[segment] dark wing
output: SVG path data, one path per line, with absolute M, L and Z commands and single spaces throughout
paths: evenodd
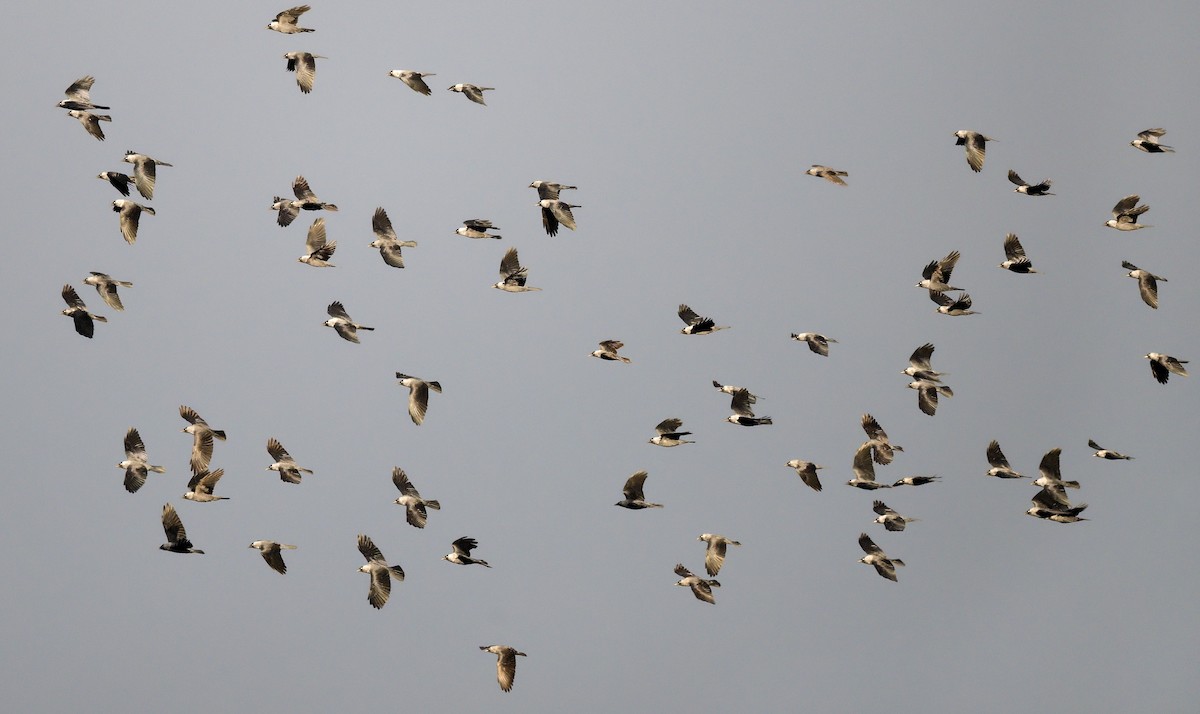
M 943 292 L 941 292 L 930 290 L 929 295 L 930 299 L 938 305 L 947 307 L 953 305 L 955 301 L 948 295 Z
M 754 417 L 753 412 L 750 407 L 750 394 L 747 389 L 744 388 L 736 390 L 732 396 L 731 403 L 731 408 L 733 412 L 741 416 Z
M 686 304 L 680 304 L 677 313 L 680 318 L 685 324 L 690 325 L 700 322 L 702 318 Z
M 677 564 L 675 567 L 674 572 L 682 578 L 695 577 L 693 573 L 689 570 L 682 564 Z
M 357 538 L 357 547 L 360 552 L 368 562 L 376 561 L 385 562 L 383 555 L 368 536 L 359 534 Z
M 479 545 L 475 539 L 468 537 L 462 537 L 452 542 L 452 546 L 455 552 L 463 556 L 469 557 L 470 552 Z
M 1129 215 L 1132 209 L 1133 210 L 1140 199 L 1140 195 L 1130 195 L 1123 198 L 1116 203 L 1112 209 L 1113 217 L 1120 219 L 1122 216 Z
M 164 505 L 162 513 L 162 523 L 168 542 L 173 543 L 182 543 L 188 540 L 185 528 L 179 516 L 173 506 L 169 503 Z
M 335 301 L 327 307 L 327 312 L 331 317 L 345 319 L 343 320 L 352 321 L 345 309 L 343 305 L 340 301 Z
M 375 211 L 372 220 L 372 227 L 375 234 L 384 239 L 398 240 L 390 220 L 384 208 L 378 207 Z
M 271 457 L 277 462 L 291 462 L 292 458 L 280 442 L 273 438 L 269 438 L 266 447 Z
M 858 543 L 864 552 L 870 555 L 878 555 L 886 557 L 884 551 L 874 543 L 872 539 L 865 533 L 861 533 L 858 539 Z
M 327 237 L 324 218 L 317 218 L 309 229 L 306 240 L 306 250 L 311 254 L 315 254 L 327 246 Z
M 506 280 L 509 278 L 517 276 L 522 270 L 519 261 L 518 250 L 514 247 L 510 247 L 503 256 L 500 266 L 500 274 L 502 278 Z
M 680 418 L 668 418 L 659 423 L 656 427 L 656 431 L 661 434 L 673 433 L 682 426 L 683 422 Z
M 399 467 L 394 467 L 392 477 L 393 483 L 399 491 L 406 495 L 420 497 L 417 489 L 411 483 L 403 470 Z
M 987 447 L 986 456 L 988 461 L 991 466 L 1001 468 L 1010 468 L 1009 463 L 1002 451 L 997 440 L 992 440 Z
M 950 280 L 952 272 L 957 262 L 961 256 L 958 251 L 952 251 L 938 263 L 938 268 L 942 281 L 948 284 Z
M 1008 172 L 1008 180 L 1012 183 L 1018 186 L 1027 186 L 1028 184 L 1014 171 L 1010 169 Z
M 1019 261 L 1027 260 L 1025 251 L 1018 238 L 1015 234 L 1009 233 L 1005 237 L 1003 246 L 1007 260 Z
M 875 500 L 873 503 L 873 511 L 879 515 L 883 515 L 896 514 L 896 512 L 880 500 Z
M 64 301 L 72 308 L 86 309 L 86 306 L 74 288 L 69 284 L 65 284 L 62 289 L 61 293 Z
M 910 357 L 910 365 L 919 370 L 930 370 L 931 366 L 930 359 L 935 349 L 934 345 L 930 343 L 926 343 L 915 350 Z M 874 428 L 878 429 L 878 424 L 876 423 Z M 864 429 L 866 427 L 864 418 Z M 867 436 L 871 436 L 870 431 Z M 884 435 L 885 440 L 887 435 Z
M 1169 370 L 1161 362 L 1152 359 L 1150 362 L 1150 368 L 1155 379 L 1161 384 L 1166 384 L 1169 378 Z
M 649 473 L 645 471 L 638 471 L 628 478 L 623 488 L 624 497 L 628 500 L 644 500 L 644 484 Z
M 297 176 L 292 185 L 295 196 L 302 201 L 308 201 L 317 202 L 318 200 L 316 196 L 312 191 L 306 179 L 302 176 Z
M 1101 451 L 1105 449 L 1102 447 L 1093 440 L 1089 439 L 1087 443 L 1089 447 L 1097 451 Z
M 1060 461 L 1061 448 L 1054 448 L 1047 452 L 1043 457 L 1039 465 L 1039 472 L 1043 475 L 1054 480 L 1061 480 Z
M 147 457 L 146 448 L 140 434 L 136 428 L 130 428 L 124 438 L 124 447 L 127 457 L 131 459 L 145 460 Z
M 862 415 L 861 423 L 864 430 L 869 439 L 886 442 L 888 437 L 875 418 L 869 414 L 870 413 Z

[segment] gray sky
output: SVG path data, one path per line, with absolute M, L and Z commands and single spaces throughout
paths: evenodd
M 1193 232 L 1200 108 L 1193 87 L 1195 8 L 1179 2 L 1153 12 L 1046 4 L 759 3 L 753 10 L 727 3 L 317 3 L 301 22 L 316 33 L 286 37 L 263 28 L 285 4 L 89 4 L 24 4 L 0 28 L 7 115 L 1 185 L 8 204 L 5 479 L 0 480 L 5 649 L 0 687 L 15 710 L 314 711 L 404 706 L 435 711 L 866 711 L 1188 711 L 1196 704 L 1197 579 L 1187 523 L 1200 492 L 1190 466 L 1198 403 L 1192 379 L 1154 383 L 1144 353 L 1198 358 L 1199 256 Z M 873 495 L 844 486 L 868 410 L 906 450 L 878 477 L 939 473 L 940 484 L 875 494 L 918 522 L 897 535 L 871 523 Z M 1056 446 L 1092 521 L 1064 526 L 1024 517 L 1034 486 L 983 477 L 991 438 L 1026 475 Z M 134 247 L 122 241 L 101 170 L 122 170 L 127 148 L 167 161 Z M 299 265 L 311 213 L 282 230 L 267 207 L 300 174 L 340 212 L 325 214 L 336 270 Z M 230 435 L 215 448 L 225 503 L 183 502 L 190 447 L 180 403 Z M 948 319 L 914 285 L 925 262 L 960 250 L 955 276 L 982 314 Z M 702 531 L 736 537 L 712 607 L 673 585 L 675 563 L 703 569 Z M 900 373 L 913 349 L 928 340 L 956 395 L 927 418 Z M 369 607 L 354 536 L 365 532 L 408 576 L 381 612 Z M 69 82 L 88 73 L 114 119 L 100 144 L 54 106 Z M 579 230 L 544 235 L 530 180 L 570 182 Z M 166 471 L 129 496 L 114 465 L 131 425 Z M 401 237 L 419 241 L 400 272 L 367 247 L 375 207 L 386 207 Z M 406 526 L 389 475 L 397 464 L 441 508 L 423 531 Z M 724 423 L 729 405 L 710 380 L 749 386 L 775 425 L 748 430 Z M 421 428 L 409 422 L 396 370 L 443 382 Z M 490 288 L 505 249 L 516 245 L 539 293 L 509 295 Z M 1126 235 L 1103 227 L 1115 200 L 1133 192 L 1150 204 L 1149 229 Z M 108 322 L 88 342 L 59 313 L 66 281 Z M 173 502 L 203 557 L 161 553 L 160 510 Z M 908 564 L 892 584 L 857 562 L 861 531 Z M 316 473 L 297 488 L 265 471 L 270 436 Z M 493 657 L 475 648 L 496 642 L 524 650 L 512 693 L 497 691 Z M 280 56 L 295 49 L 321 53 L 314 92 L 302 96 Z M 333 299 L 374 331 L 352 346 L 321 325 Z M 92 269 L 135 283 L 116 314 L 81 280 Z M 951 134 L 964 128 L 994 136 L 982 174 L 972 174 Z M 1142 304 L 1121 260 L 1166 276 L 1157 312 Z M 697 444 L 665 450 L 644 443 L 666 416 L 683 417 Z M 1004 233 L 1019 234 L 1039 275 L 997 271 Z M 680 301 L 732 328 L 707 338 L 678 335 Z M 644 468 L 653 512 L 613 508 L 627 475 Z M 281 578 L 245 546 L 258 538 L 298 544 Z M 1144 155 L 1127 144 L 1140 129 L 1163 125 L 1177 155 Z M 438 560 L 465 534 L 494 568 L 459 568 Z M 1010 167 L 1030 181 L 1053 178 L 1055 197 L 1019 197 L 1004 177 Z M 823 464 L 824 493 L 809 491 L 784 464 L 795 457 Z M 492 218 L 505 239 L 469 242 L 452 231 L 472 217 Z M 397 67 L 436 72 L 426 98 L 386 75 Z M 599 339 L 622 339 L 629 366 L 587 358 Z M 824 359 L 788 339 L 815 330 L 840 340 Z M 494 87 L 484 108 L 444 89 L 458 81 Z M 850 171 L 846 189 L 803 175 L 814 162 Z M 1138 457 L 1127 463 L 1092 459 L 1087 438 Z

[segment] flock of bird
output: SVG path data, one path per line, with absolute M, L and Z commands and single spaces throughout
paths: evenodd
M 867 438 L 852 455 L 850 486 L 866 491 L 937 483 L 938 476 L 913 474 L 889 483 L 876 481 L 875 466 L 887 466 L 903 448 L 893 443 L 874 417 L 864 413 L 860 421 Z M 211 427 L 193 408 L 181 406 L 179 411 L 193 440 L 189 464 L 192 474 L 183 499 L 201 504 L 229 499 L 214 493 L 225 471 L 211 466 L 215 440 L 226 441 L 226 432 Z M 1077 523 L 1088 504 L 1073 504 L 1066 494 L 1081 484 L 1063 479 L 1059 468 L 1060 448 L 1045 453 L 1027 515 L 1059 523 Z M 955 250 L 926 264 L 915 287 L 925 289 L 939 314 L 956 317 L 976 314 L 969 293 L 950 282 L 961 253 Z M 904 371 L 922 414 L 935 416 L 940 398 L 955 396 L 931 365 L 935 346 L 929 342 L 915 348 Z M 711 605 L 728 548 L 742 543 L 719 534 L 703 533 L 705 578 L 697 576 L 682 563 L 675 565 L 678 586 L 689 588 L 696 598 Z M 368 603 L 377 610 L 387 604 L 393 583 L 405 580 L 401 566 L 390 564 L 369 536 L 359 534 L 356 547 L 367 562 L 358 569 L 369 576 Z M 89 96 L 95 81 L 89 74 L 71 83 L 59 105 L 98 141 L 106 138 L 100 123 L 113 121 Z M 153 199 L 157 167 L 171 164 L 128 150 L 122 160 L 133 167 L 132 176 L 112 170 L 97 174 L 126 198 L 134 188 L 146 200 Z M 581 207 L 561 199 L 560 192 L 578 187 L 541 180 L 529 184 L 536 191 L 544 230 L 550 236 L 577 227 L 572 209 Z M 134 494 L 145 485 L 149 473 L 165 473 L 164 467 L 152 464 L 138 429 L 129 428 L 124 439 L 125 459 L 116 465 L 124 471 L 125 490 Z M 295 200 L 276 196 L 271 206 L 280 227 L 290 226 L 302 211 L 338 212 L 337 205 L 320 200 L 302 175 L 291 182 Z M 372 214 L 373 243 L 387 267 L 405 268 L 402 249 L 418 247 L 416 241 L 399 239 L 383 206 Z M 408 525 L 424 529 L 431 510 L 441 510 L 440 501 L 424 498 L 400 467 L 391 473 Z M 713 387 L 731 399 L 728 422 L 745 427 L 772 426 L 772 417 L 754 415 L 759 398 L 746 388 L 713 381 Z M 329 268 L 338 244 L 327 239 L 325 217 L 317 217 L 308 229 L 301 263 L 314 268 Z M 441 393 L 441 383 L 397 372 L 398 385 L 408 389 L 408 412 L 414 425 L 423 424 L 432 392 Z M 521 264 L 516 247 L 509 247 L 501 259 L 496 289 L 515 293 L 541 290 L 528 284 L 528 268 Z M 167 542 L 159 547 L 172 553 L 203 554 L 191 541 L 179 514 L 169 502 L 162 507 L 161 520 Z M 108 322 L 106 317 L 92 313 L 71 284 L 62 287 L 66 310 L 80 336 L 94 338 L 96 322 Z M 1150 209 L 1136 194 L 1119 199 L 1105 225 L 1122 232 L 1150 227 L 1137 220 Z M 273 462 L 268 466 L 284 483 L 299 484 L 312 470 L 300 466 L 274 436 L 265 445 Z M 864 556 L 859 560 L 890 581 L 898 581 L 896 568 L 905 562 L 891 557 L 865 532 L 857 539 Z M 331 302 L 325 324 L 350 343 L 360 343 L 359 332 L 375 329 L 355 321 L 340 300 Z M 124 240 L 135 244 L 141 215 L 155 209 L 122 197 L 112 202 Z M 302 93 L 313 92 L 318 54 L 291 51 L 283 55 Z M 638 471 L 626 479 L 618 506 L 632 511 L 664 507 L 645 499 L 646 471 Z M 972 172 L 983 171 L 989 137 L 973 130 L 954 133 Z M 503 692 L 513 687 L 517 656 L 527 656 L 508 645 L 484 645 L 479 648 L 497 656 L 497 679 Z M 82 283 L 95 287 L 102 300 L 115 311 L 125 310 L 117 288 L 132 288 L 134 284 L 93 271 Z M 1021 275 L 1037 273 L 1018 237 L 1010 233 L 1004 237 L 1002 269 Z M 710 335 L 729 328 L 681 303 L 677 311 L 686 336 Z M 693 444 L 679 417 L 662 419 L 649 443 L 662 448 Z M 1138 283 L 1140 297 L 1150 308 L 1158 309 L 1158 283 L 1167 279 L 1125 261 L 1121 264 Z M 1150 351 L 1147 355 L 1154 379 L 1165 385 L 1171 373 L 1187 377 L 1186 360 Z M 903 516 L 878 498 L 872 502 L 874 521 L 890 533 L 902 532 L 918 518 Z M 287 574 L 283 553 L 298 546 L 268 539 L 250 542 L 274 572 Z M 986 446 L 987 476 L 1013 480 L 1026 477 L 1013 469 L 995 440 Z M 480 546 L 474 538 L 464 536 L 454 540 L 444 560 L 457 565 L 493 566 L 470 554 Z M 297 24 L 311 6 L 302 5 L 280 12 L 266 28 L 287 35 L 314 32 Z M 502 239 L 490 219 L 465 219 L 455 233 L 470 239 Z M 1158 142 L 1166 131 L 1156 128 L 1142 131 L 1130 145 L 1145 153 L 1169 153 L 1175 150 Z M 828 358 L 835 339 L 814 331 L 790 334 L 816 355 Z M 805 484 L 818 493 L 823 489 L 817 471 L 825 467 L 795 458 L 787 462 Z M 1017 192 L 1030 197 L 1053 196 L 1050 179 L 1031 185 L 1010 169 L 1007 176 Z M 393 70 L 388 73 L 418 93 L 429 97 L 428 72 Z M 590 355 L 601 360 L 629 364 L 620 340 L 606 339 Z M 849 172 L 815 164 L 805 173 L 845 188 Z M 448 88 L 483 106 L 486 87 L 457 82 Z M 1093 440 L 1087 442 L 1099 458 L 1124 461 L 1134 457 L 1103 448 Z

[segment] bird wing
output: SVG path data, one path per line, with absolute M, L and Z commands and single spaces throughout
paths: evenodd
M 213 435 L 212 431 L 203 431 L 193 434 L 193 445 L 190 460 L 190 466 L 194 473 L 204 471 L 208 466 L 211 461 L 213 450 Z
M 682 426 L 683 422 L 680 418 L 668 418 L 659 423 L 656 427 L 657 434 L 665 434 L 674 432 Z
M 686 304 L 680 304 L 678 308 L 677 313 L 680 318 L 685 324 L 690 325 L 697 323 L 703 318 L 699 315 Z
M 705 557 L 706 572 L 711 576 L 717 575 L 722 567 L 727 551 L 727 541 L 722 538 L 715 538 L 708 541 Z
M 409 415 L 414 424 L 421 425 L 427 410 L 429 394 L 429 385 L 421 380 L 417 380 L 414 384 L 410 391 L 408 406 Z
M 497 664 L 497 680 L 502 691 L 510 691 L 512 687 L 515 678 L 516 658 L 515 650 L 507 647 L 502 649 L 498 655 Z
M 269 438 L 266 447 L 270 455 L 276 462 L 285 463 L 293 462 L 293 459 L 280 442 L 273 438 Z
M 375 545 L 369 536 L 359 534 L 357 538 L 357 548 L 369 563 L 375 561 L 386 562 L 381 552 Z
M 317 218 L 308 230 L 306 241 L 306 250 L 311 254 L 316 253 L 326 246 L 327 237 L 324 218 Z
M 1007 260 L 1019 261 L 1026 259 L 1026 254 L 1016 234 L 1008 233 L 1005 237 L 1003 246 Z
M 338 318 L 351 322 L 351 319 L 343 305 L 340 301 L 335 301 L 327 307 L 327 312 L 331 317 Z
M 468 537 L 461 537 L 452 542 L 452 546 L 455 552 L 460 555 L 469 557 L 471 551 L 479 545 L 475 539 Z
M 500 265 L 500 276 L 507 281 L 509 278 L 516 277 L 521 271 L 521 267 L 519 261 L 518 250 L 514 247 L 510 247 L 503 256 Z
M 898 515 L 896 512 L 880 500 L 875 500 L 872 507 L 874 512 L 880 515 Z
M 372 228 L 375 234 L 383 239 L 398 240 L 393 228 L 392 224 L 384 208 L 378 207 L 375 211 L 372 220 Z
M 855 453 L 852 463 L 852 469 L 856 477 L 861 480 L 868 481 L 875 481 L 875 476 L 871 453 L 872 449 L 872 442 L 868 441 L 863 443 Z
M 648 472 L 644 471 L 638 471 L 630 476 L 625 483 L 623 489 L 623 493 L 626 499 L 633 501 L 644 500 L 644 484 L 648 476 Z
M 878 555 L 887 558 L 883 550 L 873 542 L 869 535 L 862 533 L 858 539 L 858 543 L 864 552 L 865 552 L 869 555 Z
M 931 370 L 930 358 L 935 349 L 934 345 L 929 342 L 915 349 L 909 359 L 910 365 L 918 370 Z M 878 424 L 876 423 L 874 428 L 878 429 Z M 868 436 L 872 435 L 868 431 Z
M 1054 448 L 1047 452 L 1043 457 L 1039 465 L 1039 472 L 1044 476 L 1052 480 L 1061 480 L 1060 462 L 1061 448 Z
M 1137 136 L 1144 141 L 1147 141 L 1151 143 L 1157 143 L 1158 139 L 1165 135 L 1166 130 L 1161 128 L 1151 128 L 1138 133 Z
M 317 202 L 318 200 L 316 196 L 311 189 L 305 177 L 301 176 L 297 176 L 294 180 L 292 186 L 296 198 L 302 201 L 308 201 Z
M 689 570 L 682 564 L 677 564 L 674 569 L 675 574 L 679 575 L 682 578 L 686 578 L 695 577 L 693 573 Z
M 955 302 L 951 297 L 943 292 L 929 290 L 928 292 L 931 300 L 940 306 L 948 307 L 954 304 Z
M 951 305 L 951 309 L 956 310 L 968 310 L 972 305 L 972 301 L 969 295 L 964 292 L 959 295 L 957 299 L 955 299 Z
M 178 514 L 172 505 L 169 503 L 164 505 L 162 513 L 162 523 L 168 542 L 175 543 L 181 543 L 188 540 L 185 528 Z
M 394 484 L 399 491 L 405 495 L 413 496 L 419 498 L 419 494 L 417 490 L 410 481 L 404 471 L 399 467 L 394 467 L 392 474 L 392 479 Z
M 921 387 L 917 389 L 918 395 L 918 405 L 920 410 L 925 414 L 931 416 L 935 415 L 938 404 L 938 393 L 936 389 L 928 387 Z
M 731 403 L 731 408 L 734 413 L 742 416 L 753 417 L 754 415 L 750 407 L 750 395 L 747 389 L 744 388 L 736 390 L 732 396 Z
M 88 75 L 76 80 L 65 91 L 65 95 L 69 98 L 86 103 L 90 103 L 90 97 L 89 92 L 94 83 L 94 77 Z
M 1018 186 L 1029 186 L 1015 171 L 1010 169 L 1007 176 L 1009 181 L 1014 184 Z
M 948 284 L 953 270 L 960 257 L 959 251 L 952 251 L 939 261 L 937 267 L 939 275 L 942 281 Z
M 140 434 L 136 428 L 130 428 L 124 438 L 124 447 L 127 458 L 137 460 L 146 460 L 147 457 L 146 448 Z
M 986 456 L 988 461 L 991 466 L 999 468 L 1010 468 L 1009 463 L 1002 451 L 997 440 L 992 440 L 987 447 Z
M 1134 209 L 1140 199 L 1140 195 L 1129 195 L 1119 200 L 1114 206 L 1112 210 L 1112 215 L 1119 220 L 1122 216 L 1129 215 L 1131 210 Z
M 73 287 L 69 284 L 65 284 L 62 289 L 61 293 L 64 300 L 70 308 L 86 309 L 86 305 Z
M 1100 445 L 1093 440 L 1089 439 L 1087 443 L 1089 447 L 1097 451 L 1105 450 Z
M 266 563 L 274 570 L 282 574 L 286 574 L 287 569 L 281 554 L 280 544 L 272 543 L 267 547 L 261 550 L 262 556 Z

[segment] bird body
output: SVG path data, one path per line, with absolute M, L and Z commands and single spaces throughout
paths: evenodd
M 486 232 L 490 229 L 499 230 L 498 226 L 494 226 L 490 220 L 484 219 L 469 219 L 463 222 L 463 226 L 456 229 L 455 233 L 462 236 L 473 239 L 501 239 L 502 235 Z
M 117 291 L 117 287 L 133 287 L 133 283 L 114 279 L 106 274 L 93 271 L 84 279 L 84 283 L 95 287 L 98 293 L 108 306 L 123 312 L 124 308 Z
M 407 247 L 417 247 L 417 241 L 400 241 L 393 228 L 390 220 L 384 208 L 378 206 L 373 214 L 372 227 L 376 238 L 369 247 L 377 248 L 385 264 L 395 268 L 405 268 L 401 249 Z
M 750 407 L 751 403 L 750 394 L 747 389 L 741 389 L 734 392 L 731 401 L 731 408 L 734 413 L 725 419 L 729 422 L 744 426 L 772 425 L 773 421 L 771 417 L 756 417 Z
M 873 522 L 884 525 L 885 529 L 892 532 L 901 532 L 905 530 L 907 524 L 918 521 L 919 519 L 902 516 L 897 512 L 889 507 L 880 500 L 873 501 L 873 510 L 877 515 Z
M 1146 204 L 1138 205 L 1141 197 L 1135 194 L 1120 199 L 1114 206 L 1111 213 L 1113 217 L 1106 222 L 1105 226 L 1122 231 L 1132 231 L 1152 226 L 1138 223 L 1138 217 L 1148 211 L 1150 207 Z
M 324 322 L 324 326 L 332 327 L 342 338 L 356 344 L 360 343 L 357 333 L 358 329 L 372 331 L 376 328 L 359 324 L 353 321 L 340 301 L 335 301 L 326 308 L 331 318 Z
M 1012 183 L 1016 185 L 1015 192 L 1030 196 L 1056 195 L 1048 191 L 1052 183 L 1051 179 L 1046 179 L 1038 184 L 1031 185 L 1027 183 L 1013 170 L 1009 170 L 1008 175 L 1008 180 Z
M 680 304 L 677 310 L 678 317 L 685 323 L 686 327 L 680 331 L 683 335 L 700 335 L 709 334 L 720 330 L 729 329 L 729 326 L 716 326 L 715 322 L 710 318 L 700 316 L 686 304 Z
M 590 353 L 591 356 L 607 361 L 619 361 L 625 363 L 631 363 L 630 359 L 617 353 L 625 344 L 618 340 L 604 340 L 599 343 L 600 348 Z
M 124 486 L 129 493 L 135 493 L 144 485 L 148 472 L 165 473 L 165 467 L 150 464 L 145 446 L 140 434 L 136 428 L 130 428 L 124 438 L 125 460 L 116 464 L 117 468 L 125 470 Z
M 824 467 L 811 462 L 795 459 L 787 462 L 787 466 L 794 469 L 804 484 L 818 492 L 822 491 L 822 485 L 817 474 L 817 470 L 825 468 Z
M 506 292 L 516 292 L 541 291 L 539 287 L 527 286 L 528 268 L 520 265 L 518 252 L 515 247 L 510 247 L 502 258 L 499 271 L 501 280 L 492 286 Z
M 690 588 L 697 599 L 710 604 L 715 604 L 712 588 L 720 587 L 720 583 L 715 580 L 706 580 L 695 575 L 682 564 L 676 564 L 674 572 L 682 578 L 675 585 Z
M 134 175 L 133 176 L 135 185 L 139 193 L 146 199 L 152 199 L 156 181 L 156 166 L 172 166 L 172 164 L 158 160 L 128 149 L 122 161 L 133 164 Z
M 327 237 L 324 218 L 317 218 L 310 227 L 306 239 L 306 254 L 300 256 L 297 260 L 312 267 L 337 267 L 328 262 L 336 250 L 336 241 L 327 242 Z
M 287 570 L 286 564 L 283 560 L 281 551 L 284 549 L 297 549 L 297 546 L 277 542 L 269 540 L 259 540 L 251 543 L 248 547 L 259 550 L 264 560 L 272 569 L 281 574 L 286 574 Z
M 481 87 L 473 84 L 465 83 L 458 83 L 448 88 L 449 91 L 457 92 L 461 93 L 473 102 L 486 106 L 483 95 L 483 91 L 491 91 L 495 88 L 487 87 Z
M 837 343 L 836 339 L 829 338 L 819 333 L 807 332 L 801 333 L 791 333 L 791 339 L 798 341 L 805 342 L 808 346 L 811 352 L 823 356 L 829 356 L 829 343 Z
M 904 561 L 897 559 L 889 558 L 886 554 L 866 533 L 862 533 L 857 541 L 866 555 L 858 561 L 873 566 L 880 576 L 897 583 L 897 576 L 895 568 L 899 566 L 904 566 Z
M 1134 457 L 1126 455 L 1116 451 L 1103 448 L 1098 443 L 1093 440 L 1087 442 L 1089 447 L 1095 450 L 1093 456 L 1109 460 L 1132 460 Z
M 84 111 L 92 109 L 100 109 L 107 110 L 111 107 L 94 104 L 90 99 L 90 91 L 95 81 L 94 77 L 87 75 L 73 82 L 65 91 L 66 99 L 58 102 L 57 107 L 72 110 L 79 110 Z
M 287 60 L 286 71 L 294 72 L 297 84 L 302 93 L 307 94 L 311 92 L 314 86 L 316 70 L 316 59 L 327 59 L 327 57 L 306 52 L 294 52 L 284 53 L 283 58 Z
M 901 372 L 919 381 L 930 382 L 940 382 L 942 374 L 931 369 L 931 357 L 936 347 L 931 343 L 925 343 L 914 350 L 909 359 L 910 365 Z
M 664 447 L 672 447 L 684 444 L 695 443 L 692 441 L 683 439 L 682 436 L 689 435 L 693 432 L 678 431 L 684 422 L 680 419 L 676 418 L 668 418 L 659 423 L 656 427 L 657 435 L 650 439 L 648 443 Z
M 998 441 L 994 440 L 989 443 L 986 452 L 986 457 L 991 467 L 985 475 L 1004 479 L 1010 479 L 1023 478 L 1024 476 L 1011 468 L 1007 459 L 1001 450 Z
M 1144 303 L 1154 309 L 1158 309 L 1158 292 L 1157 281 L 1167 282 L 1167 279 L 1140 269 L 1129 261 L 1122 261 L 1122 267 L 1130 271 L 1126 276 L 1138 280 L 1140 295 Z
M 420 94 L 427 96 L 431 95 L 431 89 L 423 78 L 429 76 L 435 76 L 435 73 L 421 72 L 410 70 L 391 70 L 388 74 L 392 77 L 399 79 L 413 90 Z
M 1182 360 L 1162 353 L 1151 352 L 1143 356 L 1150 361 L 1152 376 L 1161 384 L 1166 384 L 1171 373 L 1186 377 L 1189 376 L 1186 368 L 1182 366 L 1188 363 L 1188 360 Z
M 932 261 L 926 265 L 922 272 L 923 279 L 917 283 L 915 287 L 928 289 L 932 292 L 943 292 L 949 290 L 961 290 L 961 288 L 951 286 L 949 282 L 951 274 L 961 256 L 958 251 L 952 251 L 942 259 Z
M 292 34 L 313 32 L 313 29 L 298 27 L 297 22 L 300 16 L 312 8 L 308 5 L 301 5 L 283 11 L 277 14 L 276 18 L 266 26 L 266 29 L 272 30 L 284 34 Z
M 839 186 L 848 186 L 842 177 L 848 176 L 848 172 L 833 169 L 829 167 L 821 165 L 812 165 L 812 167 L 804 172 L 808 175 L 824 179 Z
M 934 312 L 951 316 L 961 316 L 965 315 L 978 314 L 977 312 L 969 309 L 972 305 L 972 301 L 970 297 L 967 293 L 963 292 L 956 298 L 952 298 L 944 293 L 931 290 L 929 294 L 931 300 L 940 306 Z
M 638 471 L 630 476 L 626 481 L 623 488 L 624 498 L 613 505 L 632 510 L 640 510 L 650 508 L 662 508 L 663 504 L 651 503 L 645 500 L 644 491 L 644 485 L 649 473 L 645 471 Z
M 105 171 L 97 175 L 97 178 L 108 181 L 116 190 L 124 196 L 130 196 L 130 186 L 134 180 L 131 176 L 119 172 L 111 171 Z
M 970 168 L 977 173 L 981 171 L 985 160 L 986 142 L 995 140 L 978 132 L 966 130 L 955 131 L 956 145 L 964 146 L 967 161 Z
M 162 517 L 162 523 L 168 542 L 159 546 L 160 549 L 168 552 L 204 554 L 204 550 L 196 549 L 188 538 L 185 528 L 172 504 L 168 503 L 163 506 Z
M 413 423 L 418 426 L 422 424 L 427 410 L 430 389 L 438 393 L 442 393 L 442 387 L 438 381 L 428 381 L 401 373 L 396 371 L 395 375 L 400 385 L 408 388 L 410 392 L 408 404 L 408 412 Z
M 1146 153 L 1173 153 L 1176 151 L 1172 147 L 1160 144 L 1159 139 L 1166 133 L 1165 129 L 1159 128 L 1151 128 L 1138 133 L 1138 138 L 1129 143 L 1139 150 Z
M 213 491 L 224 474 L 224 469 L 217 469 L 211 472 L 203 470 L 195 474 L 189 482 L 187 492 L 182 496 L 187 500 L 203 503 L 230 499 L 222 496 L 214 496 Z
M 469 537 L 461 537 L 452 542 L 452 552 L 442 557 L 442 559 L 454 564 L 465 565 L 478 564 L 490 568 L 491 566 L 483 560 L 470 557 L 470 552 L 478 546 L 477 540 Z
M 707 574 L 715 577 L 723 566 L 727 550 L 727 546 L 731 545 L 741 547 L 741 543 L 719 534 L 703 533 L 696 539 L 706 542 L 705 565 Z
M 428 516 L 427 509 L 440 510 L 440 503 L 436 500 L 422 498 L 420 494 L 410 481 L 404 471 L 399 467 L 394 467 L 392 476 L 393 483 L 402 495 L 394 501 L 395 504 L 404 506 L 406 511 L 406 520 L 408 524 L 414 527 L 423 529 L 426 525 Z
M 1006 258 L 998 267 L 1020 274 L 1038 273 L 1032 267 L 1023 247 L 1015 234 L 1007 233 L 1003 245 Z
M 925 485 L 940 480 L 940 477 L 935 475 L 918 475 L 914 476 L 908 476 L 895 481 L 891 487 L 897 487 L 906 485 L 911 486 L 916 486 Z
M 389 565 L 380 551 L 369 537 L 361 534 L 357 538 L 359 551 L 367 561 L 366 565 L 360 566 L 359 571 L 370 575 L 371 579 L 368 595 L 368 602 L 376 609 L 381 609 L 389 599 L 392 579 L 402 583 L 405 577 L 403 569 L 398 565 Z
M 142 205 L 128 199 L 118 199 L 112 202 L 112 211 L 119 213 L 119 227 L 126 242 L 131 245 L 136 242 L 140 215 L 144 212 L 154 216 L 156 212 L 152 207 Z
M 112 119 L 110 115 L 95 114 L 84 110 L 73 109 L 68 112 L 68 116 L 77 119 L 87 132 L 97 140 L 104 141 L 106 137 L 99 122 L 111 122 Z
M 514 682 L 517 656 L 527 656 L 526 654 L 506 645 L 491 645 L 487 646 L 479 646 L 480 650 L 495 654 L 497 658 L 497 681 L 502 691 L 507 692 L 511 690 Z
M 279 441 L 272 437 L 267 442 L 267 451 L 275 461 L 265 469 L 277 472 L 281 480 L 287 483 L 297 484 L 301 483 L 302 473 L 314 474 L 312 470 L 298 466 L 290 455 Z
M 75 330 L 79 335 L 92 339 L 94 335 L 94 322 L 107 322 L 107 318 L 103 316 L 89 312 L 84 302 L 70 284 L 65 284 L 61 290 L 61 294 L 68 307 L 61 311 L 62 315 L 72 318 Z

